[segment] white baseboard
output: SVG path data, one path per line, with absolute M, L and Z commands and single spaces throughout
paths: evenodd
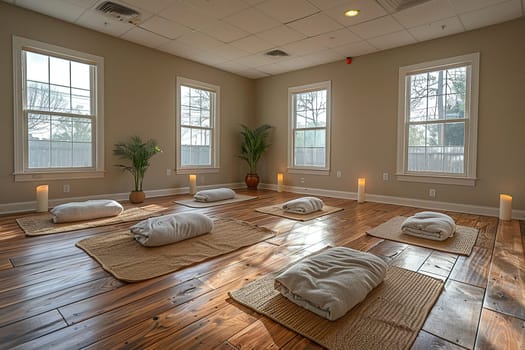
M 413 207 L 436 210 L 441 210 L 459 212 L 479 215 L 499 217 L 499 208 L 445 202 L 399 197 L 372 194 L 366 193 L 366 201 L 381 203 L 399 205 Z M 283 190 L 289 192 L 303 194 L 316 195 L 354 200 L 357 200 L 357 193 L 353 192 L 308 188 L 293 186 L 283 186 Z M 512 218 L 518 220 L 525 220 L 525 210 L 513 210 L 512 214 Z M 273 184 L 260 184 L 260 187 L 264 189 L 277 190 L 277 185 Z
M 55 198 L 49 199 L 48 203 L 50 208 L 63 203 L 77 201 L 83 201 L 93 199 L 111 199 L 119 201 L 124 201 L 129 199 L 129 192 L 124 193 L 115 193 L 86 196 L 61 198 Z M 36 207 L 36 199 L 35 201 L 19 202 L 14 203 L 0 204 L 0 214 L 8 214 L 34 211 Z M 180 188 L 173 188 L 154 190 L 148 190 L 144 191 L 149 198 L 166 196 L 189 193 L 189 187 L 182 187 Z M 208 189 L 226 187 L 237 189 L 246 187 L 245 183 L 226 183 L 228 184 L 198 186 L 198 189 Z

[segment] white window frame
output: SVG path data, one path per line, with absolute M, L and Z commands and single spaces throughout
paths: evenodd
M 176 173 L 179 174 L 202 173 L 215 173 L 219 172 L 219 168 L 220 122 L 220 86 L 182 77 L 177 77 L 176 82 L 177 96 L 176 117 L 176 137 L 177 141 L 176 160 Z M 196 165 L 186 166 L 182 166 L 181 157 L 181 153 L 182 149 L 181 144 L 181 85 L 209 91 L 215 93 L 215 98 L 211 106 L 212 110 L 210 123 L 212 131 L 210 144 L 212 148 L 211 153 L 211 166 L 200 166 Z
M 33 181 L 90 178 L 100 178 L 104 176 L 104 88 L 104 59 L 101 57 L 17 36 L 13 36 L 13 80 L 14 102 L 14 175 L 15 181 Z M 92 88 L 95 93 L 94 102 L 94 111 L 95 117 L 93 125 L 93 131 L 92 149 L 94 159 L 92 167 L 72 168 L 59 168 L 29 169 L 28 164 L 28 140 L 26 118 L 23 108 L 23 91 L 25 84 L 23 55 L 22 51 L 30 51 L 74 61 L 95 65 L 95 74 Z
M 411 182 L 434 183 L 474 186 L 476 181 L 477 141 L 479 81 L 479 71 L 480 53 L 474 53 L 421 63 L 399 68 L 398 102 L 397 172 L 396 175 L 398 180 Z M 408 109 L 409 87 L 407 83 L 409 75 L 463 66 L 467 66 L 467 81 L 465 111 L 465 172 L 461 174 L 442 174 L 435 172 L 416 172 L 408 171 Z
M 331 95 L 331 81 L 324 81 L 305 85 L 288 88 L 288 118 L 289 122 L 288 131 L 288 173 L 319 175 L 329 175 L 330 171 L 330 154 L 331 115 L 332 104 Z M 294 161 L 295 129 L 295 110 L 294 95 L 296 94 L 319 90 L 326 90 L 327 95 L 325 100 L 327 101 L 325 135 L 325 155 L 326 163 L 324 167 L 306 166 L 295 166 Z

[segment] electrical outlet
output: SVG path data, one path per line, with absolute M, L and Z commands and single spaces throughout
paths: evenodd
M 384 174 L 383 172 L 383 181 L 388 181 L 389 179 L 389 173 L 385 172 Z
M 64 186 L 63 184 L 63 192 L 65 193 L 69 193 L 70 191 L 70 186 L 69 184 L 65 184 Z
M 341 171 L 337 171 L 336 174 L 337 178 L 341 178 L 342 174 L 341 175 Z
M 300 179 L 300 182 L 303 186 L 305 184 L 305 180 L 302 176 Z
M 172 169 L 168 169 L 170 168 L 166 169 L 166 176 L 171 176 L 172 174 Z
M 431 188 L 430 190 L 429 188 L 429 197 L 435 198 L 436 196 L 436 190 Z

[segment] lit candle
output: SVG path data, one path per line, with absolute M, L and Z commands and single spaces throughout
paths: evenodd
M 283 188 L 283 185 L 284 177 L 283 173 L 279 172 L 277 174 L 277 192 L 282 192 Z
M 512 196 L 505 194 L 500 194 L 500 198 L 499 219 L 502 220 L 507 220 L 505 221 L 511 220 L 512 214 Z
M 362 203 L 365 202 L 365 182 L 366 184 L 365 178 L 358 178 L 358 184 L 357 201 L 358 203 Z
M 190 175 L 189 176 L 189 193 L 193 195 L 194 194 L 196 193 L 196 185 L 197 175 L 192 174 Z
M 41 185 L 36 187 L 36 194 L 37 208 L 37 212 L 47 212 L 48 210 L 48 185 Z

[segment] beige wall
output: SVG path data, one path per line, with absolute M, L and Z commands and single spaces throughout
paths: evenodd
M 262 177 L 265 182 L 275 183 L 275 172 L 286 169 L 287 159 L 287 87 L 332 80 L 332 143 L 330 176 L 286 174 L 285 185 L 300 186 L 300 177 L 305 179 L 304 187 L 356 192 L 357 177 L 366 176 L 368 193 L 418 199 L 428 199 L 428 188 L 435 188 L 437 192 L 436 201 L 495 207 L 499 206 L 499 192 L 507 192 L 513 195 L 513 208 L 525 210 L 525 104 L 525 19 L 521 19 L 457 35 L 355 58 L 351 65 L 346 65 L 343 61 L 258 80 L 256 86 L 257 121 L 275 126 L 272 148 L 264 161 Z M 473 52 L 481 52 L 477 175 L 479 179 L 475 187 L 401 182 L 392 177 L 390 181 L 382 181 L 382 172 L 395 173 L 396 165 L 398 86 L 398 67 L 432 60 L 460 55 Z M 343 173 L 341 179 L 335 176 L 337 169 Z
M 113 166 L 118 160 L 112 155 L 113 144 L 135 134 L 156 139 L 164 152 L 154 157 L 144 182 L 144 190 L 165 189 L 187 186 L 187 176 L 178 175 L 166 176 L 166 169 L 175 169 L 175 124 L 176 76 L 181 76 L 221 86 L 221 122 L 220 173 L 200 176 L 198 184 L 221 184 L 241 181 L 245 168 L 235 156 L 240 148 L 239 123 L 251 123 L 254 113 L 254 81 L 144 47 L 0 2 L 0 146 L 2 156 L 0 162 L 0 204 L 28 201 L 34 200 L 34 186 L 38 183 L 28 182 L 13 182 L 13 141 L 12 36 L 16 35 L 101 56 L 105 58 L 105 167 L 108 174 L 102 179 L 64 181 L 50 181 L 50 199 L 67 197 L 62 191 L 63 184 L 70 184 L 71 190 L 68 196 L 81 196 L 127 192 L 132 189 L 132 177 Z

